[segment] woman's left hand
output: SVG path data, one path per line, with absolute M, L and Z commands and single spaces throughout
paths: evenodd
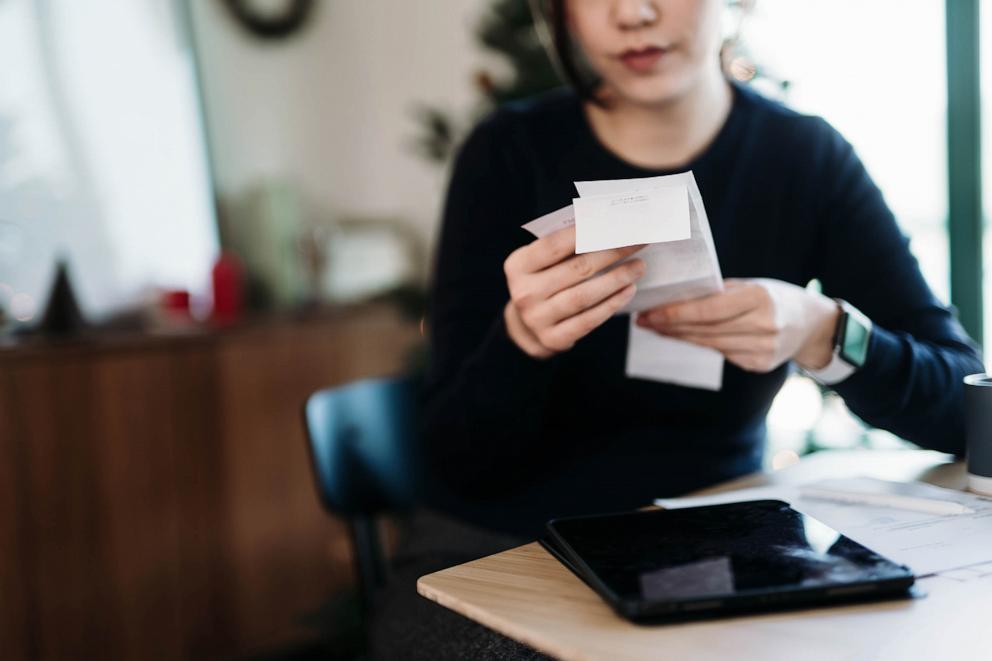
M 743 369 L 754 372 L 770 372 L 791 358 L 806 369 L 821 369 L 831 361 L 833 347 L 833 336 L 839 313 L 836 302 L 818 293 L 783 281 L 768 279 L 727 279 L 724 292 L 697 299 L 667 304 L 640 313 L 637 318 L 637 325 L 652 329 L 661 334 L 718 350 L 731 362 Z

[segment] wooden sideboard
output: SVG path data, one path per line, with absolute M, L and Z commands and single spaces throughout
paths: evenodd
M 314 491 L 300 413 L 305 396 L 318 388 L 368 376 L 398 373 L 420 340 L 417 328 L 387 308 L 363 308 L 306 320 L 272 320 L 230 330 L 177 337 L 133 337 L 53 344 L 32 344 L 0 350 L 0 648 L 4 659 L 172 659 L 233 657 L 314 636 L 300 621 L 334 593 L 352 583 L 345 526 L 321 511 Z

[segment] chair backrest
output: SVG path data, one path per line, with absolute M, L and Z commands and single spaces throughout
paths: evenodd
M 304 417 L 319 496 L 328 510 L 338 514 L 372 514 L 384 510 L 404 509 L 414 503 L 419 489 L 420 453 L 417 446 L 416 389 L 414 380 L 409 377 L 364 380 L 316 392 L 307 399 L 304 409 Z

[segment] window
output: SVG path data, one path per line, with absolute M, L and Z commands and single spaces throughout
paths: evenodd
M 213 202 L 203 145 L 191 53 L 185 46 L 178 3 L 162 0 L 137 3 L 102 1 L 95 2 L 0 0 L 0 61 L 7 62 L 0 85 L 0 305 L 18 322 L 30 325 L 39 321 L 57 260 L 67 260 L 74 289 L 86 318 L 99 322 L 124 308 L 140 304 L 150 287 L 177 287 L 197 292 L 205 290 L 217 249 Z
M 756 86 L 775 95 L 799 111 L 823 116 L 852 143 L 894 212 L 932 289 L 943 302 L 949 301 L 950 280 L 948 228 L 945 19 L 944 3 L 931 0 L 886 0 L 866 3 L 858 0 L 760 0 L 742 25 L 745 48 L 760 71 Z M 802 376 L 791 376 L 769 414 L 770 445 L 768 455 L 771 466 L 780 467 L 800 453 L 826 447 L 902 447 L 907 444 L 884 432 L 866 429 L 833 393 L 822 396 L 816 384 Z
M 982 161 L 984 185 L 984 219 L 985 223 L 983 260 L 984 264 L 984 345 L 987 370 L 992 370 L 992 49 L 989 45 L 992 38 L 992 6 L 986 1 L 980 4 L 980 24 L 982 49 L 980 54 L 983 139 L 983 154 Z
M 949 300 L 949 275 L 947 230 L 946 65 L 943 3 L 926 0 L 893 0 L 869 2 L 854 0 L 760 0 L 744 26 L 744 38 L 756 64 L 774 78 L 790 82 L 782 100 L 797 110 L 823 116 L 852 143 L 907 234 L 929 284 L 943 301 Z

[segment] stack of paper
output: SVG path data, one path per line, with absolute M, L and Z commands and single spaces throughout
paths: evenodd
M 691 171 L 674 175 L 634 179 L 575 182 L 579 197 L 570 205 L 525 224 L 523 228 L 539 238 L 558 230 L 574 225 L 576 229 L 576 254 L 639 244 L 648 244 L 634 256 L 646 262 L 645 274 L 639 281 L 637 294 L 622 311 L 627 313 L 645 310 L 665 303 L 708 295 L 723 290 L 722 277 L 708 221 L 699 190 Z M 631 316 L 626 365 L 627 376 L 719 391 L 722 384 L 723 356 L 715 350 L 666 337 L 635 325 Z
M 907 565 L 920 577 L 992 561 L 992 499 L 914 482 L 900 484 L 899 492 L 924 498 L 961 504 L 970 509 L 971 513 L 948 516 L 897 508 L 832 502 L 803 496 L 804 486 L 764 486 L 705 496 L 655 500 L 655 504 L 668 509 L 745 501 L 771 499 L 788 502 L 793 508 L 824 523 L 857 542 L 897 562 Z M 816 482 L 804 487 L 832 487 L 844 486 L 854 491 L 864 491 L 867 486 L 886 487 L 885 481 L 862 477 L 853 479 Z

